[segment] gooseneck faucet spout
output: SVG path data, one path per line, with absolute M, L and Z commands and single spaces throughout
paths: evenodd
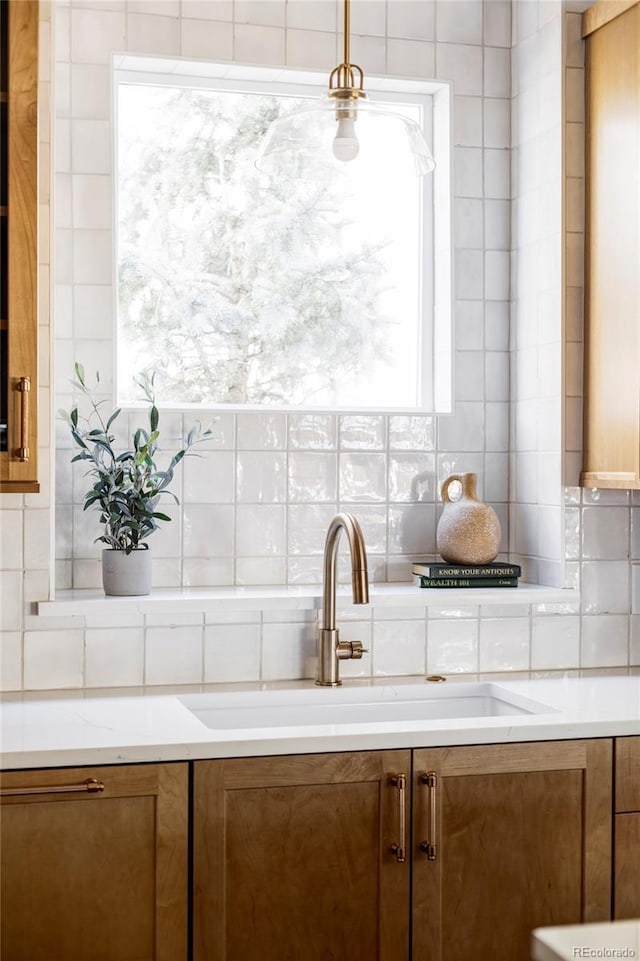
M 350 549 L 352 573 L 353 604 L 365 604 L 369 603 L 367 560 L 363 534 L 357 519 L 349 513 L 339 513 L 331 520 L 327 533 L 324 551 L 323 616 L 322 628 L 318 631 L 318 664 L 316 684 L 323 686 L 337 686 L 341 684 L 339 677 L 339 660 L 353 658 L 360 659 L 365 651 L 360 641 L 341 642 L 336 627 L 336 575 L 338 547 L 341 531 L 345 531 Z

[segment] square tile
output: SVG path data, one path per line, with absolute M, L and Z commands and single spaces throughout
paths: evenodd
M 420 40 L 435 40 L 435 5 L 434 0 L 394 0 L 387 4 L 387 36 Z
M 26 631 L 24 635 L 24 688 L 38 690 L 62 688 L 77 688 L 83 686 L 84 652 L 84 638 L 82 630 L 46 630 L 42 631 Z
M 215 624 L 204 627 L 204 682 L 225 682 L 254 681 L 260 679 L 261 643 L 261 628 L 259 624 Z
M 74 63 L 108 64 L 112 51 L 124 51 L 126 27 L 124 13 L 104 10 L 75 8 L 71 10 L 71 58 Z
M 288 497 L 291 502 L 335 502 L 336 498 L 337 473 L 337 457 L 335 453 L 291 451 L 288 458 Z
M 236 557 L 241 557 L 281 555 L 285 554 L 285 510 L 283 506 L 277 505 L 255 505 L 239 504 L 236 508 Z
M 437 674 L 478 673 L 478 625 L 476 620 L 459 619 L 429 620 L 427 635 L 427 672 Z
M 340 448 L 344 450 L 384 450 L 386 442 L 386 418 L 381 416 L 349 415 L 339 417 L 339 436 Z
M 18 631 L 12 632 L 3 630 L 0 634 L 0 691 L 16 691 L 22 689 L 22 634 Z
M 231 60 L 233 56 L 233 27 L 231 23 L 216 22 L 205 19 L 181 19 L 181 50 L 182 56 L 198 59 L 216 59 Z
M 159 684 L 201 683 L 203 676 L 203 627 L 194 625 L 178 627 L 154 627 L 146 629 L 145 650 L 145 683 L 150 685 Z
M 178 17 L 160 16 L 156 12 L 165 12 L 155 7 L 149 6 L 149 10 L 153 12 L 153 16 L 142 13 L 130 13 L 127 17 L 127 50 L 137 53 L 148 53 L 157 56 L 164 54 L 169 55 L 176 55 L 180 53 L 181 40 L 180 23 Z
M 481 618 L 480 623 L 480 654 L 479 667 L 480 671 L 497 671 L 527 670 L 529 666 L 530 647 L 529 643 L 530 619 L 523 617 L 503 617 L 501 618 Z
M 112 626 L 108 628 L 86 630 L 86 653 L 85 682 L 88 687 L 124 686 L 141 685 L 143 681 L 143 632 L 141 628 L 116 629 Z
M 581 668 L 608 667 L 628 664 L 629 622 L 629 616 L 626 614 L 608 615 L 581 617 Z
M 424 675 L 426 664 L 425 656 L 426 650 L 425 625 L 424 620 L 416 621 L 382 621 L 376 620 L 373 626 L 374 652 L 372 673 L 376 676 L 407 675 Z
M 531 657 L 531 670 L 548 669 L 565 669 L 579 666 L 580 660 L 580 617 L 573 615 L 561 616 L 534 616 L 532 622 Z
M 263 629 L 262 668 L 261 677 L 263 681 L 314 677 L 316 668 L 316 633 L 312 625 L 299 624 L 264 624 Z
M 340 500 L 355 502 L 381 501 L 386 499 L 386 455 L 382 453 L 344 453 L 340 455 L 339 470 L 339 494 Z

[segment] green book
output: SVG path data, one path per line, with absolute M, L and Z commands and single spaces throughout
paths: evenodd
M 435 578 L 418 575 L 414 575 L 414 581 L 421 588 L 443 589 L 468 588 L 516 588 L 518 585 L 518 577 L 483 577 L 475 576 L 467 578 L 445 578 L 441 577 Z
M 483 565 L 459 565 L 443 563 L 419 562 L 414 562 L 412 568 L 413 574 L 433 578 L 482 578 L 491 577 L 512 578 L 521 576 L 522 572 L 520 565 L 506 562 L 494 562 Z

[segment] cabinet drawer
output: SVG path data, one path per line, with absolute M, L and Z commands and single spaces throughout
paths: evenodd
M 615 742 L 615 809 L 616 813 L 640 811 L 640 736 L 617 738 Z

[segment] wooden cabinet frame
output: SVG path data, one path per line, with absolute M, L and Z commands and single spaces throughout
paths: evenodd
M 429 749 L 194 762 L 194 961 L 238 961 L 246 957 L 280 961 L 279 947 L 285 960 L 318 956 L 304 951 L 304 937 L 277 939 L 291 910 L 295 927 L 320 942 L 327 958 L 360 957 L 422 961 L 512 960 L 527 957 L 530 929 L 539 925 L 609 920 L 611 914 L 612 858 L 612 741 L 598 739 Z M 367 846 L 379 852 L 379 948 L 341 950 L 340 924 L 359 924 L 361 911 L 370 911 L 372 885 L 361 907 L 350 866 Z M 349 834 L 357 804 L 351 789 L 357 782 L 374 785 L 380 793 L 380 822 L 369 816 L 367 837 L 360 836 L 360 844 Z M 398 799 L 390 780 L 393 771 L 406 771 L 410 765 L 411 775 L 404 798 L 408 841 L 404 863 L 397 863 L 393 853 L 399 830 Z M 304 865 L 312 865 L 313 889 L 322 892 L 323 914 L 319 917 L 315 904 L 305 920 L 306 899 L 287 899 L 288 871 L 305 887 Z M 292 810 L 298 819 L 307 812 L 309 838 L 293 849 L 286 839 Z M 258 917 L 258 947 L 234 936 L 242 918 Z M 346 855 L 340 874 L 324 869 L 324 859 L 334 848 Z M 284 817 L 273 818 L 273 796 L 278 795 Z M 323 943 L 324 920 L 335 928 Z M 319 831 L 325 817 L 331 821 L 331 833 Z M 250 877 L 251 895 L 242 888 L 243 877 Z M 406 928 L 408 915 L 412 918 L 410 949 Z M 319 789 L 334 785 L 319 801 Z M 275 934 L 268 931 L 272 916 Z M 368 914 L 369 931 L 375 923 Z
M 418 750 L 414 751 L 413 961 L 446 961 L 485 957 L 528 958 L 528 931 L 523 931 L 522 920 L 531 917 L 532 926 L 609 920 L 611 907 L 611 831 L 612 743 L 606 740 L 540 742 Z M 435 846 L 436 858 L 427 857 L 425 842 Z M 429 772 L 435 777 L 435 792 L 424 776 Z
M 1 887 L 3 920 L 0 951 L 3 961 L 58 961 L 80 957 L 85 953 L 109 961 L 132 957 L 130 945 L 136 938 L 147 947 L 139 961 L 186 961 L 188 948 L 188 763 L 175 763 L 28 771 L 3 773 L 0 780 L 3 829 Z M 136 896 L 136 908 L 132 910 L 130 896 Z
M 640 490 L 640 187 L 638 173 L 640 165 L 640 3 L 636 0 L 603 0 L 584 12 L 582 23 L 586 50 L 585 293 L 584 425 L 582 486 Z
M 368 939 L 372 957 L 382 961 L 405 961 L 409 956 L 409 821 L 405 821 L 407 848 L 402 861 L 393 853 L 392 845 L 400 843 L 399 805 L 402 799 L 408 819 L 411 754 L 409 750 L 267 757 L 195 762 L 194 776 L 194 961 L 241 961 L 249 956 L 271 961 L 301 961 L 305 959 L 370 957 L 359 938 Z M 404 773 L 406 789 L 401 795 L 392 778 Z M 326 945 L 310 935 L 319 928 L 328 932 Z M 312 863 L 313 882 L 307 887 L 308 864 Z M 271 936 L 271 917 L 274 931 L 291 929 Z M 299 846 L 292 846 L 291 837 L 297 838 Z
M 632 919 L 640 916 L 640 736 L 616 737 L 615 744 L 614 868 L 613 919 Z
M 7 317 L 1 318 L 7 363 L 7 429 L 8 449 L 0 452 L 0 492 L 35 492 L 39 490 L 37 476 L 37 405 L 38 385 L 37 362 L 37 260 L 38 256 L 37 227 L 38 200 L 37 189 L 38 123 L 38 52 L 39 6 L 37 0 L 1 0 L 8 3 L 8 88 L 5 101 L 8 114 L 8 206 L 1 214 L 7 221 L 7 251 L 3 251 L 3 268 L 8 286 Z

